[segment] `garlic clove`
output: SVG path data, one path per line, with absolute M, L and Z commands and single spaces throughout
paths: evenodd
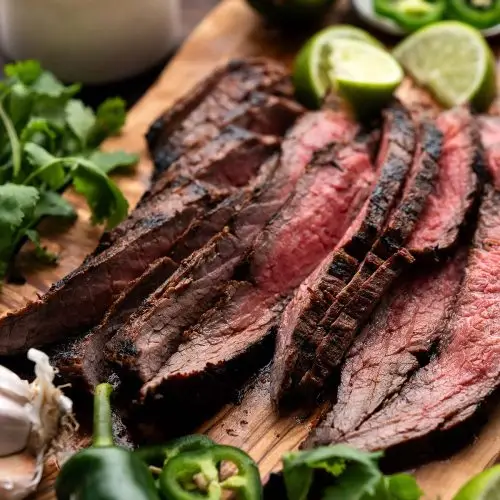
M 7 396 L 0 394 L 0 427 L 1 431 L 0 448 L 0 457 L 2 457 L 16 453 L 25 449 L 29 440 L 32 427 L 32 423 L 29 415 L 26 411 L 26 408 Z
M 75 428 L 71 413 L 72 401 L 63 395 L 60 389 L 54 386 L 55 369 L 50 365 L 48 356 L 41 351 L 30 349 L 27 357 L 35 363 L 35 379 L 30 385 L 5 368 L 0 368 L 0 500 L 14 500 L 23 499 L 36 489 L 43 471 L 43 462 L 46 451 L 54 444 L 54 439 Z
M 0 365 L 0 394 L 4 394 L 16 400 L 21 404 L 25 404 L 30 401 L 31 397 L 30 385 L 26 380 L 22 380 L 19 376 L 10 370 Z
M 0 498 L 3 500 L 22 500 L 35 491 L 43 473 L 43 464 L 40 456 L 36 458 L 27 452 L 17 454 L 8 457 L 0 458 Z

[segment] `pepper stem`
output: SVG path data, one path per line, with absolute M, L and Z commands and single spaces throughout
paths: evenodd
M 102 383 L 96 387 L 94 395 L 93 431 L 93 447 L 108 447 L 114 445 L 112 429 L 111 411 L 110 396 L 113 390 L 111 384 L 107 383 Z

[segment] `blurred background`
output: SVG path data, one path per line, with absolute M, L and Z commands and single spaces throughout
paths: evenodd
M 169 60 L 176 52 L 183 41 L 210 10 L 218 4 L 220 0 L 173 0 L 179 2 L 181 13 L 180 29 L 173 48 L 167 51 L 160 62 L 137 75 L 130 78 L 123 78 L 105 85 L 84 85 L 82 92 L 80 97 L 90 106 L 95 107 L 107 97 L 116 96 L 122 97 L 130 107 L 141 97 L 155 80 Z M 3 13 L 7 25 L 3 25 L 4 33 L 6 27 L 18 34 L 20 39 L 22 29 L 28 30 L 30 27 L 24 19 L 20 21 L 18 13 L 12 14 L 15 7 L 12 7 L 8 17 Z M 9 57 L 7 50 L 0 54 L 0 62 L 2 66 L 17 56 Z M 27 4 L 31 0 L 21 0 Z M 33 10 L 24 8 L 27 13 Z M 9 5 L 9 0 L 2 5 Z M 80 80 L 78 77 L 70 80 Z M 21 4 L 12 3 L 13 6 Z M 5 38 L 3 42 L 5 50 Z M 23 53 L 21 58 L 25 58 Z M 40 56 L 35 58 L 42 59 Z

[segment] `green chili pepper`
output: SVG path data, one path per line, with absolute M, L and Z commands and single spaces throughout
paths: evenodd
M 58 500 L 159 500 L 159 496 L 153 477 L 146 464 L 131 452 L 127 450 L 114 445 L 112 435 L 110 398 L 112 390 L 111 384 L 101 384 L 96 387 L 94 399 L 94 418 L 93 441 L 92 447 L 81 451 L 67 461 L 58 475 L 55 487 Z
M 392 19 L 406 31 L 414 31 L 426 25 L 441 20 L 444 16 L 446 5 L 446 0 L 374 0 L 374 6 L 376 14 Z
M 242 450 L 233 447 L 216 445 L 212 447 L 200 450 L 181 453 L 168 461 L 162 471 L 159 480 L 160 490 L 164 497 L 170 500 L 194 500 L 202 498 L 208 500 L 221 500 L 224 490 L 234 491 L 238 500 L 260 500 L 264 497 L 258 468 L 254 461 Z M 237 469 L 237 473 L 225 479 L 220 479 L 220 466 L 222 462 L 231 462 Z
M 135 450 L 134 454 L 148 465 L 156 467 L 163 467 L 167 461 L 181 453 L 188 451 L 195 451 L 208 448 L 215 446 L 215 443 L 209 437 L 202 435 L 190 435 L 170 441 L 163 445 L 158 445 L 143 447 Z
M 458 20 L 469 24 L 479 29 L 485 29 L 500 23 L 500 0 L 449 0 L 447 14 L 449 18 Z

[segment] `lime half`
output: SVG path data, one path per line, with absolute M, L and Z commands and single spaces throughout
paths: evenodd
M 441 104 L 447 107 L 451 107 L 470 102 L 479 111 L 484 111 L 490 106 L 496 94 L 495 70 L 494 57 L 488 45 L 479 31 L 468 25 L 453 21 L 444 21 L 424 28 L 420 30 L 406 39 L 394 49 L 394 55 L 417 82 L 430 90 Z
M 313 108 L 319 106 L 329 87 L 331 87 L 330 77 L 328 73 L 328 56 L 331 52 L 331 46 L 337 39 L 348 39 L 361 41 L 376 46 L 383 47 L 379 41 L 363 30 L 349 25 L 338 25 L 323 29 L 311 38 L 303 47 L 300 51 L 295 61 L 294 72 L 293 78 L 298 98 L 305 104 Z
M 500 500 L 500 465 L 497 465 L 477 475 L 464 485 L 454 498 L 453 500 Z

